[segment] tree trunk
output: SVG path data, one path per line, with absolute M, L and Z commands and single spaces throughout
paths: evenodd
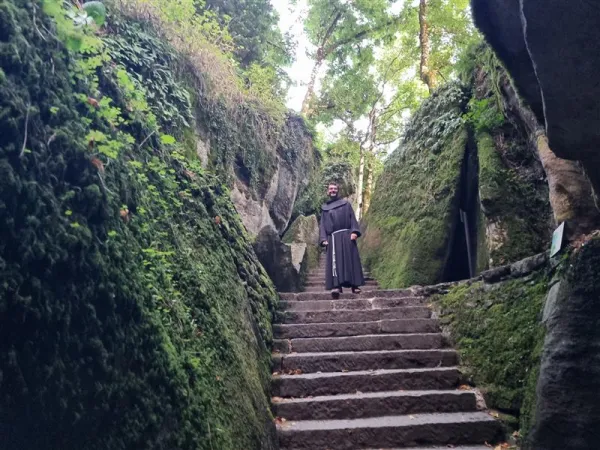
M 420 0 L 419 11 L 419 24 L 420 28 L 419 37 L 421 51 L 420 66 L 420 78 L 428 86 L 430 93 L 435 87 L 435 77 L 429 66 L 430 52 L 430 39 L 428 17 L 428 0 Z
M 367 165 L 368 172 L 365 193 L 363 201 L 363 208 L 362 215 L 364 216 L 367 212 L 369 208 L 373 192 L 374 176 L 374 155 L 369 155 L 369 161 Z
M 506 79 L 503 83 L 504 96 L 507 103 L 506 107 L 513 110 L 522 121 L 528 133 L 533 139 L 548 181 L 549 189 L 549 198 L 556 224 L 567 222 L 567 238 L 572 239 L 580 235 L 588 233 L 600 227 L 600 211 L 596 206 L 592 185 L 577 161 L 565 160 L 556 156 L 549 147 L 547 138 L 544 131 L 531 109 L 523 105 L 510 82 Z M 590 173 L 600 173 L 596 170 Z
M 360 154 L 359 173 L 357 189 L 357 198 L 356 217 L 359 222 L 362 216 L 363 198 L 364 179 L 365 163 L 365 150 L 362 145 L 360 148 Z
M 371 199 L 374 179 L 373 169 L 374 171 L 375 146 L 378 128 L 377 125 L 378 109 L 376 103 L 369 113 L 369 136 L 368 159 L 367 163 L 368 169 L 367 183 L 363 200 L 362 215 L 364 216 L 369 208 Z
M 318 73 L 324 59 L 319 55 L 322 54 L 322 49 L 319 49 L 317 53 L 317 58 L 313 67 L 310 80 L 307 89 L 307 91 L 303 100 L 301 112 L 304 117 L 309 117 L 311 113 L 311 103 L 315 94 L 315 90 L 316 80 Z
M 342 16 L 342 11 L 337 10 L 335 13 L 329 26 L 320 42 L 319 47 L 317 50 L 315 62 L 311 74 L 311 78 L 303 102 L 301 111 L 304 116 L 308 116 L 310 113 L 310 105 L 315 93 L 315 85 L 318 72 L 324 60 L 335 48 L 335 46 L 332 47 L 329 42 Z

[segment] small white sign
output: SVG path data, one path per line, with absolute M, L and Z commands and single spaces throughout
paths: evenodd
M 565 222 L 564 222 L 553 232 L 551 251 L 550 257 L 552 257 L 559 253 L 562 248 L 564 234 Z

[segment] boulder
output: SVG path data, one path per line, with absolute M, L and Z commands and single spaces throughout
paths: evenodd
M 547 330 L 537 386 L 537 404 L 534 425 L 527 448 L 534 450 L 586 450 L 598 448 L 597 430 L 600 423 L 600 328 L 597 321 L 600 316 L 600 282 L 598 276 L 600 272 L 600 240 L 596 239 L 588 242 L 565 263 L 567 269 L 560 282 L 554 285 L 547 298 L 544 319 Z
M 265 226 L 259 232 L 254 245 L 254 249 L 260 261 L 279 292 L 299 292 L 302 287 L 302 269 L 306 255 L 306 244 L 293 246 L 283 243 L 276 230 L 270 226 Z
M 319 236 L 319 224 L 316 215 L 312 215 L 310 216 L 298 216 L 292 224 L 284 236 L 283 241 L 287 243 L 304 243 L 310 245 L 314 245 L 318 244 Z
M 282 138 L 276 148 L 272 149 L 275 167 L 273 174 L 269 178 L 261 180 L 261 192 L 257 192 L 255 188 L 249 186 L 248 179 L 244 175 L 251 171 L 250 167 L 236 171 L 236 176 L 231 193 L 231 199 L 241 216 L 242 220 L 248 231 L 253 236 L 257 236 L 266 225 L 273 228 L 281 235 L 287 228 L 292 215 L 294 205 L 299 194 L 308 184 L 315 169 L 315 152 L 311 136 L 302 119 L 298 117 L 290 115 L 287 120 L 282 132 Z
M 307 244 L 303 243 L 295 243 L 291 244 L 284 244 L 290 247 L 292 258 L 292 264 L 298 273 L 301 273 L 307 257 Z
M 600 10 L 596 4 L 587 0 L 574 0 L 567 2 L 555 0 L 472 0 L 472 8 L 476 24 L 508 69 L 520 93 L 530 105 L 541 123 L 545 123 L 550 147 L 557 156 L 566 159 L 581 160 L 597 194 L 600 192 L 600 91 L 600 84 L 596 81 L 600 70 L 600 60 L 595 45 L 600 39 Z

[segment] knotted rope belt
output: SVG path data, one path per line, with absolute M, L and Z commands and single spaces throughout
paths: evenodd
M 335 239 L 335 235 L 341 232 L 347 231 L 351 231 L 348 229 L 342 229 L 336 231 L 332 233 L 332 275 L 333 277 L 337 277 L 337 269 L 336 254 Z

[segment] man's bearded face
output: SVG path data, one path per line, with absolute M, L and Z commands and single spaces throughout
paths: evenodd
M 338 187 L 335 185 L 329 185 L 328 188 L 328 196 L 331 197 L 337 197 L 338 195 Z

